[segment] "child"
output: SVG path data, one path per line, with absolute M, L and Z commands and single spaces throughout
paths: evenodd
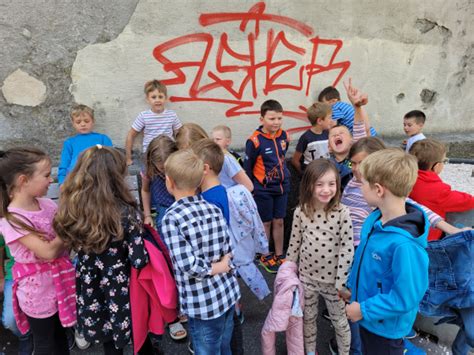
M 167 208 L 168 208 L 174 203 L 174 197 L 167 192 L 164 173 L 164 163 L 169 156 L 177 150 L 176 143 L 169 137 L 165 135 L 160 135 L 152 140 L 148 147 L 146 154 L 146 172 L 142 174 L 142 186 L 141 190 L 144 213 L 144 224 L 155 225 L 159 233 L 161 229 L 161 223 Z M 156 210 L 157 214 L 154 222 L 151 213 L 151 209 L 152 205 Z
M 243 168 L 243 160 L 239 153 L 233 150 L 229 150 L 229 146 L 231 145 L 232 139 L 232 134 L 231 129 L 227 126 L 223 125 L 219 125 L 214 127 L 211 135 L 213 140 L 223 149 L 227 152 L 231 154 Z
M 362 191 L 365 199 L 369 204 L 378 208 L 368 216 L 362 228 L 360 244 L 356 252 L 349 280 L 352 303 L 346 306 L 346 312 L 350 321 L 359 322 L 363 353 L 369 355 L 404 354 L 404 347 L 403 337 L 409 333 L 416 317 L 418 306 L 428 286 L 428 258 L 426 250 L 429 223 L 421 208 L 405 201 L 407 196 L 416 180 L 417 170 L 416 159 L 398 149 L 384 149 L 371 154 L 362 161 L 360 168 L 362 179 Z M 345 293 L 341 295 L 346 299 L 350 298 Z
M 408 136 L 408 139 L 403 142 L 402 147 L 408 153 L 415 142 L 422 140 L 426 138 L 422 131 L 426 119 L 426 115 L 421 111 L 417 110 L 414 110 L 407 113 L 404 117 L 403 125 L 405 134 Z
M 409 152 L 418 159 L 418 178 L 409 196 L 414 200 L 424 205 L 444 218 L 447 212 L 461 212 L 474 209 L 474 196 L 467 193 L 457 191 L 453 191 L 449 185 L 443 182 L 439 176 L 448 160 L 446 157 L 446 147 L 440 142 L 433 139 L 425 139 L 414 143 Z M 442 235 L 441 231 L 437 230 L 431 229 L 427 240 L 432 241 L 440 239 Z
M 74 270 L 61 239 L 57 238 L 53 228 L 53 219 L 57 208 L 55 203 L 49 199 L 41 197 L 46 194 L 51 181 L 51 161 L 45 153 L 35 148 L 14 148 L 7 151 L 0 151 L 0 232 L 4 237 L 15 261 L 12 271 L 14 280 L 13 289 L 13 307 L 19 331 L 24 335 L 30 328 L 33 335 L 35 354 L 49 355 L 54 353 L 61 354 L 69 354 L 69 350 L 65 327 L 72 327 L 76 322 L 76 311 Z
M 196 196 L 196 192 L 203 178 L 204 164 L 191 150 L 181 150 L 170 155 L 165 164 L 166 183 L 168 190 L 175 198 L 175 202 L 167 211 L 162 223 L 163 237 L 170 251 L 178 289 L 181 311 L 189 317 L 188 327 L 196 354 L 230 354 L 230 341 L 232 337 L 234 305 L 240 296 L 237 279 L 229 272 L 231 269 L 230 238 L 225 220 L 219 208 L 207 202 L 201 196 Z M 205 336 L 212 331 L 212 339 Z
M 304 335 L 306 354 L 314 355 L 316 351 L 316 321 L 318 314 L 318 308 L 319 294 L 323 297 L 329 312 L 332 323 L 335 328 L 339 354 L 349 354 L 350 340 L 350 330 L 345 314 L 345 304 L 338 294 L 344 290 L 353 256 L 352 233 L 352 227 L 348 209 L 340 203 L 340 178 L 336 166 L 327 159 L 317 159 L 308 165 L 302 178 L 300 189 L 300 203 L 294 213 L 292 232 L 286 259 L 298 263 L 299 278 L 303 284 L 305 300 L 304 317 Z
M 279 267 L 284 260 L 283 252 L 284 216 L 285 218 L 290 184 L 290 174 L 285 161 L 285 155 L 288 149 L 289 139 L 286 132 L 281 129 L 283 114 L 283 109 L 280 103 L 274 100 L 267 100 L 261 106 L 260 126 L 246 142 L 246 159 L 244 163 L 245 171 L 252 181 L 254 186 L 254 198 L 258 208 L 260 216 L 264 224 L 267 238 L 273 237 L 275 254 L 262 255 L 260 261 L 263 267 L 270 273 L 276 273 Z
M 202 127 L 195 123 L 186 123 L 176 132 L 176 143 L 179 149 L 186 149 L 190 147 L 194 143 L 202 139 L 210 138 L 206 132 Z
M 306 166 L 312 161 L 319 158 L 329 158 L 328 141 L 328 131 L 336 124 L 332 117 L 332 111 L 330 105 L 320 102 L 316 102 L 307 109 L 307 117 L 312 126 L 312 127 L 299 138 L 295 153 L 292 158 L 292 164 L 299 173 L 301 174 Z
M 128 133 L 125 144 L 127 164 L 132 165 L 132 149 L 134 140 L 141 131 L 144 131 L 143 144 L 143 153 L 147 152 L 147 148 L 152 139 L 162 134 L 166 135 L 173 138 L 176 132 L 182 125 L 179 119 L 174 111 L 165 108 L 165 104 L 167 100 L 167 87 L 158 80 L 152 80 L 145 83 L 144 90 L 146 97 L 146 102 L 150 105 L 150 109 L 142 112 L 138 115 L 133 123 L 131 128 Z
M 350 133 L 353 133 L 354 115 L 355 117 L 354 107 L 347 103 L 340 101 L 341 99 L 339 91 L 335 87 L 329 86 L 322 90 L 318 97 L 318 101 L 331 105 L 332 109 L 332 119 L 337 121 L 338 125 L 343 125 L 349 129 Z M 374 128 L 367 125 L 366 130 L 366 136 L 374 136 L 377 134 Z
M 65 140 L 61 154 L 61 156 L 58 168 L 58 183 L 62 184 L 67 176 L 73 169 L 81 152 L 94 145 L 99 144 L 106 146 L 112 146 L 112 140 L 107 136 L 93 131 L 95 121 L 93 109 L 85 105 L 74 105 L 70 114 L 73 127 L 77 133 L 76 135 Z
M 64 185 L 60 200 L 60 206 L 54 221 L 54 228 L 63 242 L 77 252 L 78 260 L 76 267 L 78 330 L 88 342 L 103 342 L 104 354 L 123 354 L 123 349 L 128 343 L 131 337 L 131 326 L 129 284 L 131 267 L 142 268 L 147 264 L 148 258 L 142 239 L 143 229 L 135 201 L 129 190 L 125 179 L 127 168 L 125 157 L 118 150 L 98 145 L 87 150 L 81 155 L 75 168 Z
M 224 163 L 221 171 L 219 174 L 219 179 L 222 185 L 226 188 L 228 188 L 237 184 L 241 184 L 247 188 L 251 193 L 254 189 L 252 182 L 240 165 L 238 161 L 228 149 L 231 143 L 231 131 L 229 127 L 222 125 L 220 125 L 213 128 L 211 135 L 215 143 L 219 145 L 224 153 Z

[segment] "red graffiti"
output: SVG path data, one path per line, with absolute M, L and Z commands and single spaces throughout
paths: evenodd
M 154 58 L 161 63 L 165 72 L 171 73 L 175 76 L 161 81 L 167 86 L 189 84 L 188 96 L 170 96 L 172 102 L 206 102 L 224 104 L 230 106 L 225 113 L 227 117 L 259 114 L 253 104 L 260 95 L 266 96 L 277 91 L 292 90 L 308 96 L 317 76 L 325 72 L 340 71 L 331 85 L 336 86 L 350 66 L 350 61 L 337 61 L 337 56 L 343 44 L 341 39 L 324 39 L 313 35 L 314 31 L 310 26 L 289 17 L 264 13 L 266 3 L 258 2 L 248 12 L 224 13 L 208 13 L 199 15 L 200 26 L 206 27 L 235 22 L 240 23 L 239 30 L 246 35 L 246 52 L 238 52 L 232 48 L 228 33 L 224 32 L 217 36 L 217 45 L 214 36 L 209 33 L 200 33 L 185 35 L 165 42 L 155 47 L 153 53 Z M 298 106 L 291 110 L 284 111 L 285 116 L 306 121 L 305 107 Z M 185 46 L 192 59 L 181 61 L 169 59 Z M 264 22 L 283 26 L 280 30 L 269 28 L 262 40 L 261 26 Z M 296 37 L 285 30 L 295 31 L 304 39 L 296 44 L 288 39 Z M 332 53 L 326 63 L 321 62 L 321 55 L 328 52 Z M 257 52 L 265 40 L 267 50 L 263 53 Z M 294 132 L 307 128 L 301 127 L 290 130 Z M 215 58 L 210 57 L 212 50 L 216 50 Z M 250 22 L 255 26 L 247 32 Z M 243 99 L 251 96 L 253 100 Z

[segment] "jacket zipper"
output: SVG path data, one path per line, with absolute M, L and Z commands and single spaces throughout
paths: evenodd
M 279 165 L 282 178 L 280 181 L 280 188 L 282 195 L 284 191 L 283 190 L 282 182 L 283 182 L 285 176 L 284 175 L 283 169 L 279 153 L 278 144 L 277 146 L 276 140 L 273 136 L 272 138 L 276 151 L 276 153 Z
M 364 246 L 364 249 L 363 249 L 358 267 L 356 279 L 356 288 L 355 301 L 358 302 L 358 297 L 359 283 L 360 271 L 364 255 L 368 244 L 370 239 L 373 234 L 372 231 L 373 233 L 374 226 L 372 226 L 372 228 L 368 236 L 367 241 Z

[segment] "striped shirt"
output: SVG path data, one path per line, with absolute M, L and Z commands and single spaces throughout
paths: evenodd
M 143 152 L 145 153 L 150 142 L 155 138 L 163 134 L 173 138 L 173 132 L 180 128 L 182 124 L 176 114 L 173 110 L 166 109 L 161 113 L 156 113 L 151 110 L 141 112 L 136 118 L 132 125 L 132 127 L 135 131 L 140 132 L 144 129 L 143 146 Z
M 344 102 L 338 101 L 332 107 L 332 119 L 336 121 L 339 125 L 343 125 L 347 127 L 352 134 L 353 129 L 355 112 L 352 105 Z M 370 127 L 371 136 L 376 136 L 377 134 L 374 128 Z
M 362 193 L 361 186 L 362 188 L 362 183 L 357 181 L 353 177 L 344 189 L 341 200 L 341 203 L 347 206 L 349 210 L 353 225 L 354 245 L 357 246 L 360 242 L 360 234 L 362 226 L 366 218 L 372 212 L 374 208 L 368 205 Z M 434 227 L 443 219 L 437 214 L 426 207 L 417 203 L 409 198 L 407 198 L 407 201 L 421 207 L 425 213 L 426 213 L 431 226 Z

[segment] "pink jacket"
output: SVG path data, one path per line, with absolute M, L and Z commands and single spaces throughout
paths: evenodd
M 276 354 L 275 343 L 275 332 L 282 331 L 286 331 L 286 337 L 287 351 L 288 355 L 304 355 L 303 318 L 292 316 L 292 305 L 294 297 L 294 290 L 297 289 L 299 294 L 300 309 L 304 309 L 304 298 L 303 287 L 299 280 L 297 273 L 297 263 L 286 261 L 280 268 L 276 277 L 274 285 L 274 297 L 272 307 L 268 314 L 263 327 L 261 335 L 262 355 L 272 355 Z
M 139 270 L 132 268 L 130 282 L 130 298 L 132 321 L 134 353 L 136 354 L 145 342 L 148 332 L 155 334 L 163 334 L 166 323 L 172 322 L 177 316 L 178 295 L 174 277 L 170 268 L 168 251 L 156 232 L 146 225 L 145 226 L 150 234 L 145 236 L 144 244 L 149 256 L 149 263 L 143 268 Z

